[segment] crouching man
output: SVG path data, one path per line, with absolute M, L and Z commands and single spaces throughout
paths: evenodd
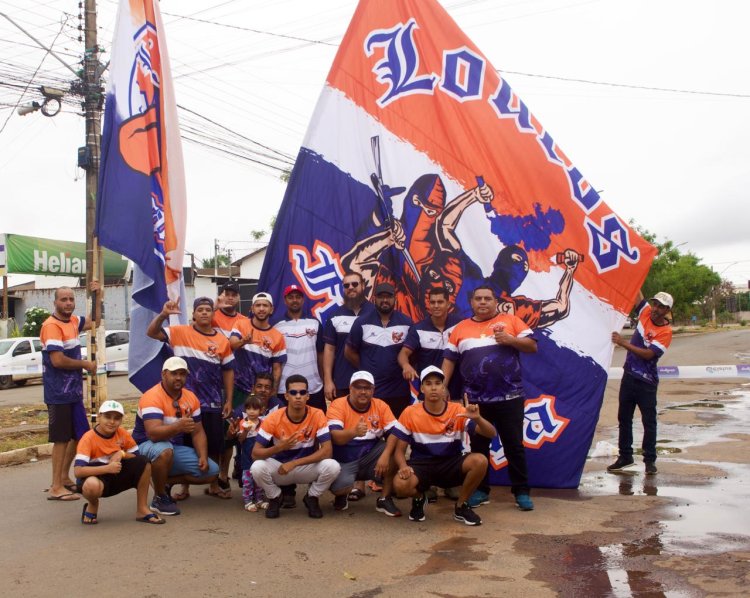
M 99 421 L 95 427 L 84 434 L 78 444 L 74 470 L 81 492 L 87 501 L 82 508 L 81 523 L 85 525 L 98 524 L 99 498 L 113 496 L 134 487 L 137 492 L 137 505 L 136 520 L 147 524 L 162 524 L 166 522 L 149 510 L 147 501 L 151 469 L 146 458 L 138 455 L 138 446 L 128 432 L 121 428 L 124 414 L 123 406 L 117 401 L 105 401 L 99 409 Z
M 434 366 L 429 366 L 421 371 L 420 380 L 425 402 L 409 406 L 404 410 L 392 432 L 397 439 L 394 457 L 398 470 L 394 480 L 394 489 L 397 496 L 413 497 L 409 519 L 413 521 L 424 521 L 425 491 L 432 486 L 445 487 L 461 487 L 454 511 L 454 519 L 469 525 L 481 525 L 481 519 L 468 504 L 468 499 L 483 479 L 488 466 L 487 457 L 478 453 L 464 454 L 464 432 L 475 432 L 492 439 L 496 434 L 496 430 L 487 420 L 480 416 L 477 405 L 469 405 L 465 396 L 463 405 L 448 401 L 443 371 Z M 408 463 L 405 457 L 407 446 L 411 446 L 411 454 Z
M 188 364 L 182 357 L 171 357 L 164 362 L 162 369 L 162 381 L 147 391 L 139 400 L 133 437 L 138 444 L 140 453 L 150 461 L 155 495 L 149 509 L 162 515 L 180 515 L 180 510 L 171 497 L 170 490 L 172 484 L 209 484 L 215 481 L 219 472 L 218 465 L 208 457 L 207 438 L 201 422 L 200 404 L 196 395 L 184 387 L 188 376 Z M 192 447 L 184 446 L 185 436 L 191 436 Z
M 282 486 L 297 484 L 311 484 L 303 500 L 311 518 L 322 518 L 323 514 L 319 504 L 319 497 L 325 492 L 340 473 L 340 464 L 332 459 L 332 448 L 328 422 L 322 410 L 307 406 L 309 397 L 307 379 L 298 373 L 287 377 L 285 395 L 287 406 L 276 410 L 263 419 L 252 453 L 253 463 L 250 470 L 254 479 L 264 490 L 269 504 L 266 511 L 266 518 L 278 518 L 280 513 Z

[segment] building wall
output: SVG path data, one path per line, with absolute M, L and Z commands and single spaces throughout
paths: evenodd
M 240 264 L 240 279 L 251 279 L 255 280 L 259 279 L 266 253 L 265 247 L 264 249 L 245 258 Z

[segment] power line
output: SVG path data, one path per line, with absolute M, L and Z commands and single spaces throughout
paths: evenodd
M 640 85 L 608 82 L 574 78 L 569 78 L 557 76 L 521 72 L 502 69 L 495 69 L 499 73 L 504 73 L 536 78 L 540 78 L 554 80 L 604 86 L 663 92 L 724 97 L 746 98 L 750 98 L 750 94 L 743 94 L 723 92 L 717 92 L 671 88 L 652 87 Z

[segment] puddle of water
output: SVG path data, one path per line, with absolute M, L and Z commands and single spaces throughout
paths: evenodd
M 436 574 L 446 571 L 469 571 L 478 569 L 471 563 L 488 560 L 489 551 L 477 550 L 477 546 L 481 546 L 476 539 L 463 536 L 454 536 L 433 546 L 428 550 L 429 556 L 428 560 L 409 575 L 415 576 Z

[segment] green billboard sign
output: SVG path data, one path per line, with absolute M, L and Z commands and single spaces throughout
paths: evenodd
M 71 276 L 86 276 L 86 249 L 84 243 L 54 240 L 5 233 L 5 263 L 8 274 L 29 274 Z M 109 278 L 122 278 L 126 273 L 128 262 L 120 255 L 107 249 L 103 249 L 104 275 Z

